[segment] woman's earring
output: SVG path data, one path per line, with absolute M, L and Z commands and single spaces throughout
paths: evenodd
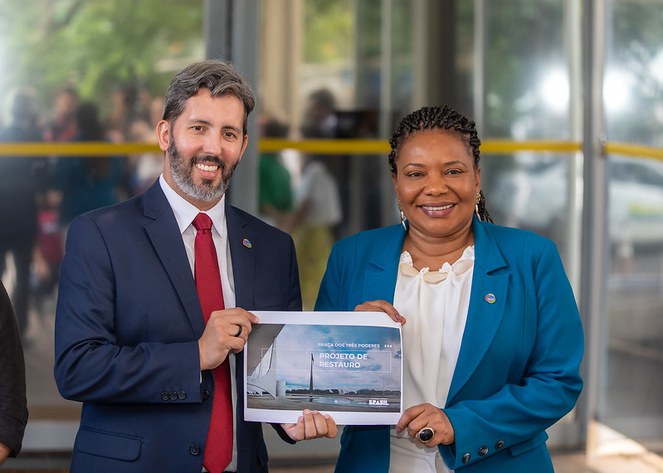
M 396 203 L 399 210 L 401 223 L 405 231 L 409 230 L 408 229 L 406 223 L 406 218 L 404 212 L 403 212 L 399 201 L 397 199 Z
M 481 200 L 481 194 L 479 191 L 476 195 L 475 200 L 475 213 L 476 217 L 480 220 L 478 221 L 482 221 L 479 209 L 479 204 Z

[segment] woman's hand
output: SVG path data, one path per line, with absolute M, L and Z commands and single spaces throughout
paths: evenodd
M 281 425 L 290 438 L 295 441 L 315 439 L 324 437 L 333 438 L 337 435 L 337 427 L 335 422 L 332 417 L 327 414 L 321 414 L 320 412 L 304 409 L 302 416 L 300 416 L 296 424 L 281 424 Z
M 390 318 L 396 322 L 400 323 L 401 325 L 405 325 L 406 319 L 402 316 L 399 313 L 392 304 L 384 300 L 377 300 L 373 301 L 367 301 L 363 303 L 356 306 L 354 311 L 381 312 L 385 312 Z
M 445 445 L 451 445 L 455 439 L 455 435 L 453 427 L 447 416 L 443 410 L 431 404 L 427 403 L 414 406 L 407 409 L 400 418 L 396 426 L 399 433 L 407 429 L 409 436 L 429 447 L 433 447 L 440 444 Z M 432 429 L 433 434 L 431 439 L 427 441 L 418 437 L 419 432 L 426 428 Z

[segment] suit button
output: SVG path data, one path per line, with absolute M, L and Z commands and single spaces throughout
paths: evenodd
M 483 456 L 487 454 L 489 450 L 488 451 L 488 447 L 484 446 L 482 446 L 479 450 L 478 452 L 479 456 Z
M 168 401 L 170 398 L 170 393 L 165 391 L 161 393 L 161 399 L 164 401 Z
M 174 401 L 178 399 L 178 395 L 176 392 L 172 392 L 168 394 L 171 401 Z
M 209 390 L 207 389 L 203 389 L 202 394 L 202 399 L 205 400 L 209 399 L 210 395 Z
M 505 444 L 506 443 L 502 440 L 500 440 L 495 444 L 495 448 L 498 450 L 503 448 Z
M 178 399 L 181 400 L 185 400 L 187 396 L 185 391 L 179 391 L 177 395 Z
M 463 464 L 467 464 L 470 461 L 471 457 L 470 453 L 465 453 L 462 458 L 462 462 Z
M 200 446 L 196 444 L 192 444 L 189 448 L 189 453 L 194 456 L 196 456 L 200 454 Z

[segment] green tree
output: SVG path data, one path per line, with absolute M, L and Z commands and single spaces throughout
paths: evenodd
M 663 56 L 663 30 L 660 23 L 663 18 L 663 2 L 642 2 L 627 0 L 615 2 L 611 17 L 609 40 L 607 51 L 606 78 L 617 72 L 626 81 L 622 84 L 614 84 L 606 89 L 604 97 L 606 110 L 606 124 L 609 140 L 637 143 L 658 147 L 663 140 L 663 77 L 659 58 Z M 617 106 L 615 97 L 611 93 L 624 94 L 622 106 Z M 616 85 L 620 90 L 614 90 Z
M 0 0 L 0 88 L 7 90 L 20 85 L 33 87 L 41 100 L 50 100 L 56 90 L 64 84 L 74 84 L 84 97 L 101 101 L 113 84 L 139 81 L 153 91 L 161 92 L 173 71 L 192 59 L 199 59 L 203 53 L 202 21 L 203 13 L 202 0 L 68 0 Z
M 353 38 L 353 13 L 351 0 L 305 0 L 304 5 L 304 30 L 304 35 L 306 39 L 304 47 L 304 61 L 311 63 L 322 63 L 342 59 L 346 59 L 352 56 Z

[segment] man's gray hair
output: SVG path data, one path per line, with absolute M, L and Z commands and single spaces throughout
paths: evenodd
M 213 97 L 222 96 L 233 96 L 239 99 L 243 104 L 245 112 L 243 128 L 243 133 L 246 134 L 248 117 L 255 106 L 255 95 L 247 82 L 230 62 L 219 60 L 209 60 L 191 64 L 178 73 L 172 80 L 164 96 L 164 109 L 163 120 L 174 121 L 183 111 L 187 100 L 197 94 L 200 88 L 206 88 L 210 90 Z

